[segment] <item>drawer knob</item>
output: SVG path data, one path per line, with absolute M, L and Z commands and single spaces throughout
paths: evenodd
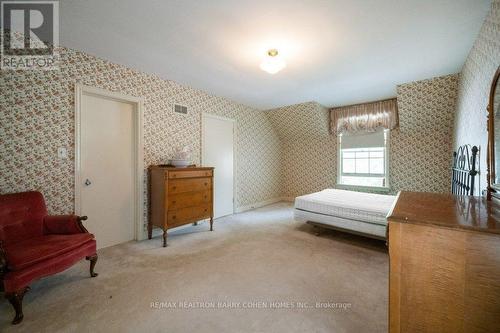
M 207 209 L 205 209 L 205 212 L 207 212 Z
M 173 217 L 172 215 L 172 219 L 176 219 L 176 218 L 175 214 Z
M 204 199 L 207 199 L 207 196 L 205 194 Z
M 172 203 L 172 204 L 176 204 L 176 203 L 175 199 Z
M 176 188 L 176 186 L 173 186 L 173 190 L 177 189 Z
M 206 182 L 203 184 L 206 186 L 209 184 Z

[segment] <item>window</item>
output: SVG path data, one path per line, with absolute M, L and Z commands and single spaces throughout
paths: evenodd
M 362 135 L 339 135 L 339 168 L 338 185 L 369 187 L 381 187 L 388 188 L 388 130 Z

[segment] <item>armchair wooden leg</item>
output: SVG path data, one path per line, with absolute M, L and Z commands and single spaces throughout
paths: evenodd
M 210 231 L 213 231 L 213 217 L 211 217 L 210 220 Z
M 98 273 L 94 272 L 94 270 L 96 263 L 98 259 L 98 258 L 97 254 L 94 255 L 86 257 L 87 258 L 85 259 L 90 261 L 90 276 L 93 277 L 97 277 L 98 275 Z
M 29 285 L 17 291 L 5 293 L 5 296 L 7 300 L 11 303 L 14 308 L 16 314 L 12 322 L 13 325 L 19 324 L 23 319 L 24 317 L 22 309 L 22 304 L 23 298 L 26 292 L 30 291 L 30 289 Z

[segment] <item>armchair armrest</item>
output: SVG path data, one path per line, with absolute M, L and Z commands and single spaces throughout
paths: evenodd
M 69 234 L 84 233 L 88 233 L 87 229 L 83 226 L 82 221 L 87 220 L 87 216 L 65 215 L 55 215 L 51 216 L 46 216 L 44 219 L 44 234 Z

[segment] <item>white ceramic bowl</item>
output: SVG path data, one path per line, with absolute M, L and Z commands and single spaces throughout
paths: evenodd
M 185 167 L 189 166 L 191 162 L 189 160 L 179 159 L 170 159 L 169 162 L 172 165 L 176 167 Z

